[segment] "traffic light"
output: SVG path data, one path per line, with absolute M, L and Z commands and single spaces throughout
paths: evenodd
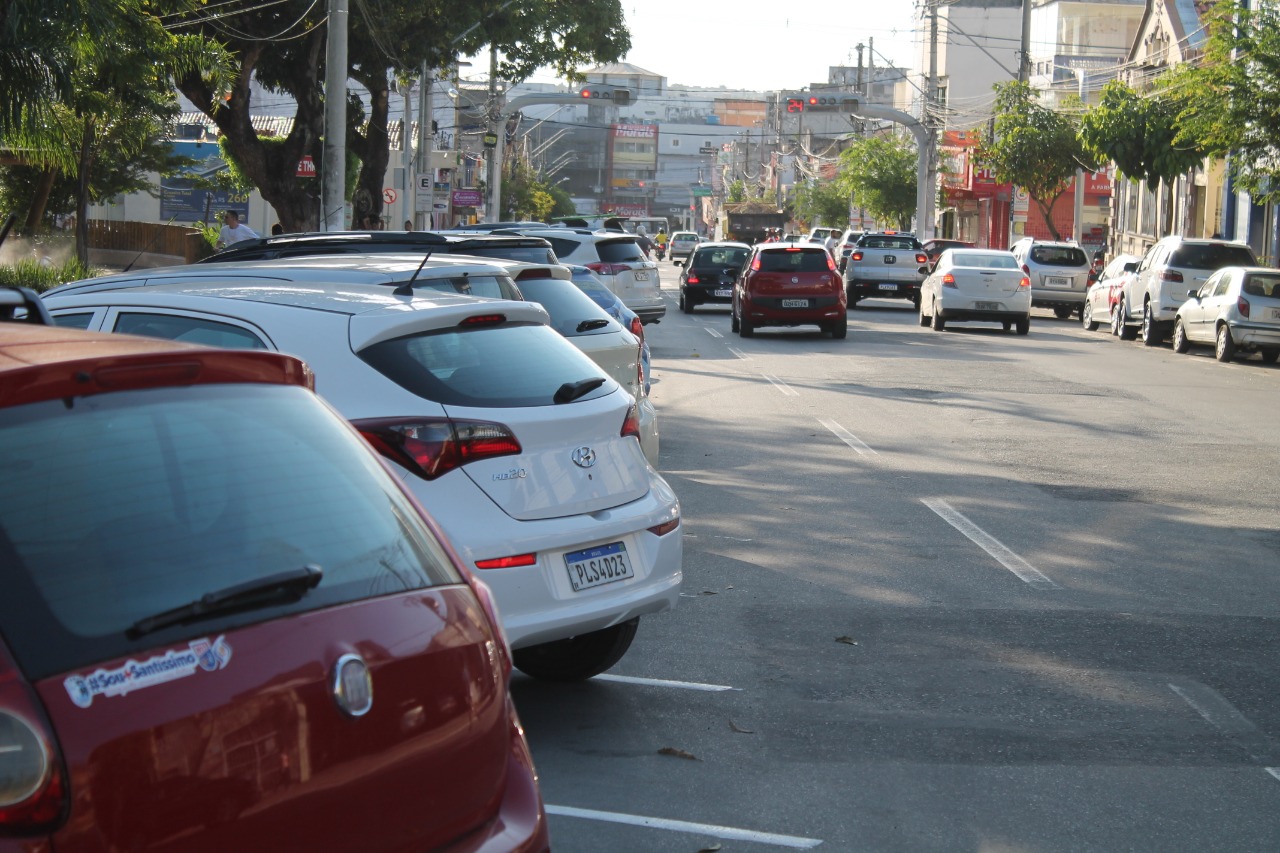
M 632 104 L 632 92 L 629 88 L 609 87 L 586 87 L 580 90 L 580 96 L 585 99 L 598 100 L 607 100 L 618 106 L 624 106 Z
M 858 97 L 843 94 L 829 95 L 791 93 L 785 96 L 786 111 L 790 113 L 815 112 L 855 112 L 859 109 L 860 101 Z

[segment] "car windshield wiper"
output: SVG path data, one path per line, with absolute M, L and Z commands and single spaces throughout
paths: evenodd
M 580 333 L 604 327 L 610 323 L 609 319 L 600 318 L 580 321 L 575 330 Z
M 553 398 L 554 403 L 558 404 L 572 402 L 604 384 L 606 380 L 604 377 L 596 377 L 563 384 L 556 392 Z
M 237 611 L 297 601 L 319 584 L 323 576 L 323 570 L 318 565 L 308 564 L 303 567 L 256 579 L 206 593 L 196 600 L 172 609 L 138 620 L 125 633 L 131 640 L 163 628 Z

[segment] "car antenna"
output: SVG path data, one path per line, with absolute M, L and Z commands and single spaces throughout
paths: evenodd
M 413 292 L 412 285 L 431 256 L 432 252 L 428 250 L 419 266 L 415 271 L 412 277 L 406 282 L 396 287 L 393 292 L 398 295 L 412 296 Z

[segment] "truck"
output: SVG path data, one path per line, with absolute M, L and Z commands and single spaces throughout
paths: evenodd
M 787 209 L 779 210 L 776 206 L 762 202 L 725 203 L 722 208 L 721 230 L 725 240 L 752 244 L 763 241 L 772 229 L 783 230 L 792 217 Z

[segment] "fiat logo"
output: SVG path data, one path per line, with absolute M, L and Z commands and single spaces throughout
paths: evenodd
M 373 694 L 372 676 L 365 661 L 359 655 L 349 654 L 341 656 L 334 666 L 332 681 L 332 694 L 338 707 L 350 717 L 360 717 L 367 713 L 372 705 Z
M 593 449 L 587 446 L 581 446 L 573 451 L 571 457 L 573 462 L 578 466 L 582 468 L 590 468 L 595 464 L 597 459 L 596 454 Z

